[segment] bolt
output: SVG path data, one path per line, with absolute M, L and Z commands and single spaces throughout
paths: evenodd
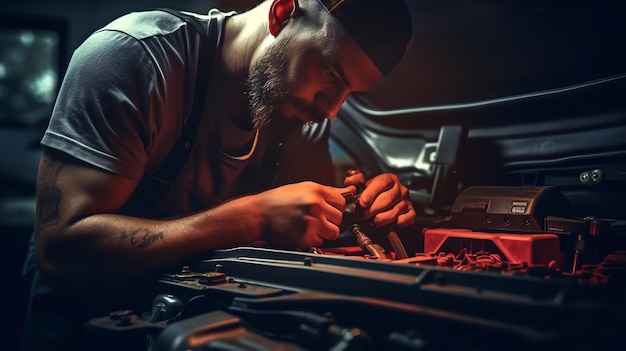
M 437 158 L 437 153 L 438 152 L 434 151 L 430 153 L 429 158 L 429 162 L 433 163 L 436 162 Z
M 586 184 L 590 182 L 590 174 L 588 172 L 584 172 L 580 174 L 579 179 L 581 183 Z
M 595 183 L 599 182 L 602 180 L 603 176 L 603 172 L 599 169 L 596 169 L 591 172 L 591 180 Z

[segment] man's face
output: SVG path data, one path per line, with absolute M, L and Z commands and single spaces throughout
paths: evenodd
M 331 119 L 335 117 L 341 105 L 351 92 L 366 92 L 383 76 L 356 43 L 340 29 L 324 27 L 324 31 L 303 31 L 286 26 L 257 60 L 251 71 L 247 82 L 251 114 L 254 128 L 259 128 L 273 121 L 279 121 L 287 126 L 299 127 L 305 123 L 322 121 L 326 118 Z

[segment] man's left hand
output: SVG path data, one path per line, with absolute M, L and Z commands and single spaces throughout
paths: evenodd
M 373 227 L 380 227 L 391 224 L 395 224 L 400 227 L 408 226 L 414 223 L 416 214 L 409 196 L 409 191 L 400 181 L 396 174 L 388 173 L 384 173 L 376 176 L 370 179 L 366 182 L 361 172 L 355 174 L 346 176 L 344 183 L 346 186 L 362 184 L 365 183 L 365 187 L 359 197 L 355 210 L 355 214 L 359 219 L 368 220 Z

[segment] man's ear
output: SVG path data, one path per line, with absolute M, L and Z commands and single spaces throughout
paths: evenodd
M 276 36 L 280 31 L 283 27 L 284 23 L 290 18 L 297 16 L 300 12 L 298 0 L 273 0 L 270 8 L 268 26 L 269 31 L 271 35 Z

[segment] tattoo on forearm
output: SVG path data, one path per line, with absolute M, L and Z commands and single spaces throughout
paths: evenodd
M 41 205 L 39 213 L 40 220 L 39 221 L 42 227 L 48 226 L 57 223 L 59 218 L 59 208 L 62 194 L 57 186 L 57 182 L 59 173 L 63 167 L 65 163 L 57 161 L 50 157 L 44 154 L 42 161 L 42 167 L 40 167 L 39 180 L 41 187 L 37 190 L 42 194 L 41 199 L 46 199 L 47 203 Z
M 153 233 L 145 228 L 140 228 L 129 232 L 123 231 L 120 236 L 119 246 L 143 248 L 145 248 L 154 243 L 160 240 L 163 240 L 164 238 L 163 232 Z

